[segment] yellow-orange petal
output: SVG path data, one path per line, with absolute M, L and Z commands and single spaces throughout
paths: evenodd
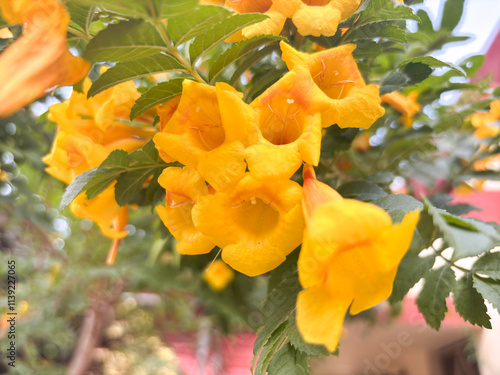
M 229 283 L 233 281 L 235 275 L 234 271 L 221 260 L 217 259 L 208 266 L 203 272 L 203 278 L 207 283 L 213 290 L 218 291 L 225 289 Z

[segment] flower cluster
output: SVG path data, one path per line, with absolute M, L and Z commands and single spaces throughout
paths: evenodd
M 155 129 L 150 126 L 139 128 L 128 126 L 120 121 L 128 118 L 131 107 L 139 95 L 137 90 L 132 82 L 123 83 L 100 93 L 92 98 L 87 99 L 87 93 L 90 86 L 90 80 L 85 80 L 83 93 L 73 92 L 69 99 L 61 103 L 51 106 L 49 110 L 49 119 L 59 125 L 50 154 L 46 155 L 43 160 L 48 166 L 45 171 L 67 184 L 71 183 L 78 175 L 100 165 L 113 150 L 122 149 L 130 152 L 140 148 L 155 134 Z M 111 238 L 122 238 L 128 233 L 123 229 L 127 223 L 128 208 L 119 206 L 115 201 L 113 184 L 96 197 L 89 200 L 83 192 L 70 205 L 71 210 L 75 216 L 88 219 L 97 223 L 103 234 Z M 151 123 L 152 118 L 144 118 L 144 121 Z
M 209 252 L 215 245 L 221 247 L 223 260 L 240 272 L 253 276 L 268 272 L 284 261 L 287 255 L 301 243 L 304 224 L 301 208 L 302 189 L 296 182 L 289 180 L 304 162 L 313 165 L 319 163 L 322 129 L 336 123 L 343 127 L 368 127 L 383 114 L 377 88 L 364 82 L 352 57 L 353 44 L 309 55 L 295 50 L 282 42 L 283 58 L 291 71 L 248 105 L 242 99 L 242 94 L 224 83 L 217 83 L 215 87 L 188 80 L 184 81 L 181 97 L 162 106 L 158 109 L 162 131 L 154 136 L 154 142 L 166 162 L 179 161 L 185 168 L 167 167 L 158 181 L 167 191 L 166 204 L 157 208 L 160 217 L 178 241 L 177 250 L 183 254 L 200 254 Z

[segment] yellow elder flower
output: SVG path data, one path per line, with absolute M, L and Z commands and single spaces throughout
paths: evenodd
M 273 3 L 277 0 L 225 0 L 225 6 L 230 9 L 240 14 L 251 13 L 261 13 L 267 15 L 269 18 L 265 20 L 243 28 L 239 33 L 237 33 L 226 40 L 228 42 L 234 42 L 250 38 L 257 35 L 266 34 L 280 35 L 286 20 L 286 16 L 281 13 Z
M 248 167 L 252 176 L 258 179 L 278 178 L 289 179 L 301 165 L 303 161 L 316 166 L 319 162 L 321 142 L 321 112 L 327 108 L 329 100 L 314 83 L 307 69 L 302 66 L 297 66 L 269 88 L 251 103 L 251 107 L 256 111 L 258 128 L 253 128 L 249 135 L 249 146 L 245 151 Z
M 198 230 L 222 249 L 222 259 L 234 269 L 249 276 L 256 276 L 272 270 L 285 260 L 287 255 L 301 243 L 302 232 L 304 225 L 301 204 L 301 194 L 302 190 L 299 184 L 290 180 L 266 181 L 257 181 L 248 174 L 233 188 L 225 192 L 218 192 L 213 195 L 200 196 L 192 211 L 193 222 Z
M 155 135 L 154 140 L 156 147 L 174 160 L 197 170 L 204 179 L 217 190 L 221 190 L 233 185 L 243 177 L 246 169 L 246 164 L 244 160 L 244 152 L 247 136 L 247 129 L 254 121 L 255 113 L 247 104 L 242 101 L 242 95 L 229 85 L 217 82 L 216 87 L 184 79 L 182 95 L 177 110 L 165 126 L 162 132 Z
M 494 123 L 500 120 L 500 100 L 496 100 L 490 103 L 490 112 L 477 112 L 470 116 L 471 123 L 476 129 L 474 135 L 479 139 L 494 137 L 500 133 L 500 126 Z
M 381 96 L 382 102 L 387 103 L 397 111 L 401 114 L 400 121 L 407 127 L 411 127 L 413 122 L 413 118 L 416 114 L 420 112 L 421 108 L 417 101 L 418 93 L 415 91 L 410 93 L 406 96 L 399 92 L 395 91 L 394 92 L 388 93 Z
M 326 194 L 327 190 L 324 186 L 320 188 L 311 167 L 304 169 L 304 205 L 312 208 L 306 215 L 306 229 L 298 263 L 299 279 L 305 289 L 298 294 L 297 305 L 297 326 L 306 342 L 325 345 L 329 351 L 334 351 L 338 344 L 346 311 L 350 309 L 352 315 L 370 308 L 389 297 L 399 263 L 409 247 L 419 216 L 418 211 L 408 213 L 400 224 L 393 224 L 389 215 L 382 209 L 374 205 L 356 200 L 344 199 L 334 193 Z
M 203 278 L 207 283 L 213 290 L 218 291 L 225 289 L 229 283 L 233 281 L 235 274 L 233 270 L 225 264 L 223 260 L 217 259 L 206 268 L 203 273 Z
M 69 52 L 66 40 L 66 31 L 70 18 L 63 3 L 56 0 L 1 0 L 0 7 L 3 18 L 10 23 L 25 23 L 25 32 L 20 38 L 6 48 L 0 56 L 0 104 L 0 117 L 7 117 L 45 94 L 47 90 L 57 86 L 73 84 L 85 77 L 90 67 L 89 63 L 80 58 L 75 57 Z
M 176 248 L 179 253 L 192 255 L 209 253 L 215 245 L 194 226 L 191 212 L 199 197 L 204 196 L 209 194 L 208 187 L 203 179 L 195 170 L 188 167 L 183 168 L 173 167 L 165 169 L 158 179 L 159 184 L 166 190 L 166 199 L 165 206 L 159 205 L 155 208 L 163 222 L 170 232 L 178 241 Z
M 361 0 L 273 0 L 274 4 L 277 10 L 287 17 L 291 18 L 299 33 L 304 36 L 309 35 L 318 36 L 322 35 L 327 36 L 332 36 L 336 33 L 339 23 L 353 14 L 359 6 Z
M 378 89 L 375 85 L 366 85 L 362 76 L 352 55 L 352 51 L 357 47 L 353 44 L 348 44 L 311 54 L 300 52 L 281 41 L 282 58 L 290 70 L 299 64 L 308 67 L 315 83 L 329 98 L 329 107 L 322 115 L 322 123 L 325 128 L 336 123 L 340 128 L 353 127 L 367 129 L 380 117 L 384 114 L 384 109 L 380 106 L 381 102 Z

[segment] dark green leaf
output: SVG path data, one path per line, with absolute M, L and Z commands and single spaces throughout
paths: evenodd
M 487 253 L 477 260 L 474 264 L 472 270 L 476 273 L 487 276 L 500 282 L 500 252 L 493 252 L 491 253 Z
M 443 11 L 442 15 L 441 24 L 441 28 L 452 32 L 459 23 L 463 13 L 464 5 L 465 0 L 446 0 Z
M 235 33 L 247 26 L 264 20 L 268 18 L 266 15 L 255 13 L 250 13 L 246 14 L 237 14 L 225 19 L 207 31 L 203 34 L 196 37 L 190 46 L 190 59 L 193 64 L 205 53 Z
M 407 253 L 399 265 L 394 284 L 392 293 L 388 301 L 393 304 L 402 300 L 408 292 L 417 282 L 428 274 L 433 265 L 435 260 L 435 256 L 431 255 L 423 258 L 414 253 Z
M 98 168 L 97 172 L 84 187 L 83 189 L 86 193 L 88 199 L 92 199 L 105 189 L 123 173 L 129 165 L 128 154 L 125 150 L 113 150 L 110 154 L 101 164 Z
M 230 65 L 252 53 L 255 53 L 261 47 L 270 43 L 286 39 L 282 37 L 271 35 L 259 35 L 252 38 L 241 41 L 235 44 L 221 55 L 211 66 L 209 73 L 209 80 L 211 84 L 219 74 Z
M 400 72 L 395 72 L 383 78 L 380 84 L 380 95 L 391 92 L 400 90 L 407 86 L 410 81 L 409 77 L 404 74 Z
M 440 268 L 431 270 L 429 274 L 425 278 L 424 286 L 417 299 L 417 303 L 419 310 L 424 316 L 428 325 L 437 330 L 440 328 L 441 322 L 444 318 L 447 311 L 446 299 L 453 290 L 456 281 L 454 271 L 447 265 Z
M 491 329 L 490 317 L 487 313 L 487 309 L 484 303 L 484 299 L 473 286 L 473 281 L 472 274 L 468 273 L 459 280 L 453 293 L 454 295 L 454 302 L 456 310 L 463 319 L 470 322 L 472 324 Z
M 428 65 L 421 63 L 410 63 L 405 66 L 403 70 L 405 74 L 410 80 L 409 84 L 413 85 L 419 83 L 425 79 L 431 74 L 433 70 Z
M 67 187 L 62 197 L 61 202 L 59 208 L 60 211 L 64 210 L 77 196 L 84 191 L 83 189 L 86 184 L 92 179 L 97 172 L 97 167 L 83 173 L 75 178 L 75 180 L 69 185 Z
M 263 58 L 277 49 L 276 45 L 269 45 L 253 53 L 246 59 L 240 64 L 233 74 L 229 81 L 229 85 L 234 85 L 236 82 L 245 71 L 249 69 L 257 62 L 261 61 Z
M 344 40 L 347 42 L 355 42 L 368 39 L 371 40 L 375 38 L 381 38 L 391 40 L 395 42 L 403 43 L 407 42 L 405 31 L 393 24 L 381 23 L 373 23 L 358 28 L 348 35 L 348 37 Z
M 480 277 L 473 275 L 473 284 L 477 291 L 500 312 L 500 281 L 496 280 L 488 279 Z
M 247 100 L 252 100 L 259 95 L 266 89 L 281 78 L 288 71 L 284 69 L 271 69 L 266 73 L 262 74 L 257 80 L 253 80 L 251 87 L 246 96 Z
M 418 21 L 420 20 L 413 12 L 411 8 L 398 4 L 392 0 L 372 0 L 363 12 L 361 12 L 359 18 L 356 22 L 357 25 L 363 25 L 376 22 L 401 20 L 410 19 Z
M 466 78 L 467 76 L 466 72 L 460 67 L 454 64 L 444 62 L 438 59 L 431 56 L 420 56 L 405 61 L 399 66 L 402 68 L 406 66 L 410 63 L 419 63 L 427 65 L 430 67 L 435 68 L 442 67 L 449 68 L 453 70 Z
M 167 27 L 167 32 L 172 42 L 176 45 L 178 45 L 188 41 L 206 32 L 218 23 L 232 14 L 229 10 L 219 6 L 205 6 L 201 6 L 197 9 L 189 13 L 189 16 L 179 16 L 168 20 Z
M 278 375 L 306 375 L 310 374 L 308 361 L 309 357 L 308 355 L 304 353 L 294 349 L 290 344 L 287 344 L 281 348 L 275 356 L 269 367 L 269 374 Z
M 139 20 L 132 20 L 128 21 L 123 21 L 117 24 L 113 24 L 97 34 L 89 43 L 84 54 L 85 59 L 91 62 L 108 61 L 127 61 L 134 60 L 154 55 L 167 50 L 167 46 L 161 36 L 152 24 Z
M 121 206 L 134 202 L 134 198 L 140 191 L 143 187 L 144 183 L 150 176 L 154 174 L 156 168 L 152 167 L 150 168 L 143 168 L 126 172 L 121 175 L 117 180 L 115 187 L 115 196 L 117 203 Z
M 359 200 L 364 201 L 370 201 L 381 198 L 387 196 L 387 193 L 379 186 L 375 184 L 364 181 L 353 181 L 342 185 L 337 189 L 338 193 L 342 195 L 345 198 L 350 198 Z
M 147 91 L 138 99 L 132 107 L 130 115 L 130 119 L 132 120 L 159 104 L 164 103 L 179 95 L 182 91 L 182 85 L 183 79 L 173 79 L 169 81 L 160 83 Z
M 363 40 L 357 42 L 357 48 L 353 52 L 353 56 L 358 59 L 365 58 L 373 58 L 379 56 L 382 52 L 382 48 L 381 44 L 376 42 L 372 40 Z
M 92 85 L 88 93 L 88 97 L 91 97 L 107 89 L 123 82 L 158 73 L 173 71 L 185 71 L 185 69 L 174 57 L 161 53 L 159 53 L 154 55 L 136 60 L 119 63 L 102 74 Z

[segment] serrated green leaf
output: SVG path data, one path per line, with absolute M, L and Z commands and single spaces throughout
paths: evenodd
M 491 329 L 490 317 L 487 313 L 487 309 L 484 303 L 484 300 L 482 296 L 473 286 L 473 281 L 472 274 L 468 273 L 458 280 L 457 284 L 453 293 L 454 297 L 454 303 L 456 310 L 463 319 L 470 322 L 472 324 Z
M 164 0 L 161 2 L 162 8 L 160 11 L 161 17 L 169 19 L 171 18 L 189 14 L 189 18 L 194 11 L 195 11 L 198 6 L 198 0 Z
M 259 375 L 266 375 L 269 365 L 273 360 L 273 359 L 276 354 L 280 349 L 287 338 L 288 322 L 284 322 L 273 332 L 267 341 L 259 355 L 259 359 L 257 362 L 255 369 L 254 374 Z
M 453 260 L 478 255 L 489 250 L 497 244 L 499 239 L 495 229 L 482 222 L 457 217 L 433 206 L 428 199 L 423 198 L 427 212 L 431 215 L 435 226 L 441 230 L 444 239 L 448 245 L 454 248 Z M 469 229 L 474 227 L 474 230 Z
M 86 184 L 92 179 L 97 172 L 97 167 L 83 173 L 75 178 L 71 184 L 67 186 L 63 195 L 61 201 L 59 208 L 60 211 L 63 211 L 78 195 L 84 191 L 83 189 Z
M 66 3 L 66 7 L 70 15 L 70 27 L 73 27 L 85 34 L 89 36 L 89 28 L 95 13 L 95 6 L 89 5 L 76 4 L 71 2 Z
M 197 9 L 189 13 L 189 16 L 181 16 L 169 19 L 167 25 L 167 32 L 171 40 L 176 46 L 188 41 L 206 32 L 218 23 L 229 16 L 231 12 L 223 7 L 206 5 L 207 6 L 201 6 Z
M 475 274 L 473 277 L 473 284 L 475 289 L 489 302 L 500 312 L 500 281 L 479 277 Z
M 147 168 L 140 168 L 142 169 L 128 171 L 122 174 L 117 180 L 115 187 L 115 197 L 116 201 L 120 206 L 124 206 L 128 204 L 133 202 L 134 197 L 139 193 L 148 177 L 152 176 L 157 168 L 151 167 Z
M 134 60 L 154 55 L 167 50 L 167 47 L 163 39 L 154 26 L 141 20 L 131 20 L 129 21 L 123 21 L 117 24 L 113 24 L 97 34 L 89 43 L 84 54 L 84 58 L 91 62 L 108 61 L 115 62 L 120 62 Z
M 369 182 L 363 181 L 352 181 L 344 184 L 339 187 L 336 191 L 340 194 L 345 198 L 350 198 L 359 200 L 364 201 L 370 201 L 381 198 L 387 196 L 387 193 L 379 186 L 375 184 Z
M 178 62 L 174 57 L 161 53 L 131 61 L 119 63 L 115 66 L 109 69 L 100 76 L 97 79 L 92 85 L 88 92 L 88 97 L 91 97 L 111 87 L 124 82 L 153 74 L 165 72 L 178 71 L 185 71 L 185 67 Z
M 354 30 L 348 36 L 345 40 L 347 42 L 355 42 L 368 39 L 371 40 L 375 38 L 381 38 L 391 40 L 395 42 L 403 43 L 407 43 L 406 34 L 402 29 L 397 26 L 393 24 L 381 23 L 375 23 L 371 24 L 365 25 Z
M 463 76 L 467 77 L 466 72 L 460 67 L 454 64 L 444 62 L 434 57 L 430 56 L 420 56 L 405 61 L 398 67 L 402 68 L 406 67 L 410 63 L 419 63 L 427 65 L 433 68 L 444 67 L 449 68 Z
M 290 344 L 285 344 L 276 354 L 271 363 L 269 367 L 269 374 L 278 375 L 306 375 L 310 374 L 309 370 L 308 355 L 304 353 L 294 349 Z
M 446 0 L 443 11 L 442 15 L 441 24 L 440 28 L 449 31 L 453 31 L 459 23 L 463 13 L 464 5 L 465 0 Z
M 362 40 L 357 42 L 358 47 L 353 51 L 353 56 L 358 59 L 367 58 L 374 58 L 378 56 L 382 53 L 382 48 L 381 44 L 372 40 Z
M 477 260 L 474 264 L 472 270 L 476 273 L 487 276 L 495 280 L 500 281 L 500 252 L 490 252 L 492 253 L 487 253 Z
M 372 0 L 365 10 L 362 11 L 356 23 L 359 25 L 363 25 L 376 22 L 387 21 L 404 20 L 408 19 L 420 21 L 418 17 L 413 12 L 411 8 L 398 4 L 392 0 Z
M 205 53 L 229 37 L 245 27 L 264 20 L 269 17 L 265 15 L 256 13 L 249 13 L 247 14 L 237 14 L 225 19 L 214 26 L 203 34 L 195 38 L 191 45 L 189 50 L 191 62 L 193 64 Z
M 447 311 L 446 299 L 453 290 L 456 281 L 454 272 L 449 265 L 447 265 L 440 268 L 431 270 L 431 272 L 426 276 L 424 285 L 417 299 L 417 303 L 419 310 L 423 315 L 428 325 L 437 330 L 440 328 L 441 322 L 444 318 Z
M 408 292 L 417 282 L 428 274 L 433 265 L 435 260 L 435 256 L 431 255 L 423 258 L 414 253 L 407 253 L 399 265 L 394 284 L 392 293 L 388 301 L 393 304 L 402 300 Z
M 211 84 L 222 71 L 235 62 L 236 62 L 245 57 L 251 53 L 257 52 L 256 50 L 264 45 L 285 39 L 284 37 L 272 35 L 258 35 L 258 36 L 235 43 L 232 47 L 227 50 L 211 65 L 209 72 L 209 80 Z
M 400 210 L 406 213 L 408 212 L 412 212 L 416 210 L 420 210 L 423 208 L 423 204 L 414 198 L 410 196 L 403 194 L 390 194 L 385 197 L 380 198 L 373 201 L 372 203 L 384 209 L 390 214 L 391 212 Z
M 142 94 L 140 98 L 137 99 L 131 110 L 130 119 L 132 120 L 159 104 L 164 103 L 179 95 L 182 91 L 182 83 L 184 79 L 173 79 L 169 81 L 160 83 Z

